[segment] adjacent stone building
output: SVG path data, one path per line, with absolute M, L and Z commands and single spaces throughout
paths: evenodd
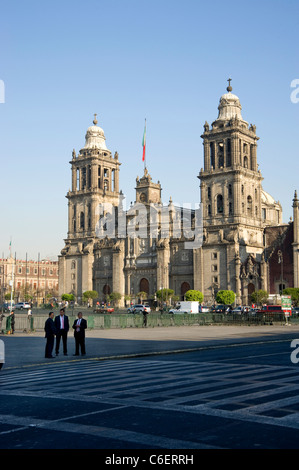
M 38 261 L 17 259 L 12 256 L 0 259 L 0 281 L 1 303 L 5 302 L 5 295 L 10 293 L 13 288 L 13 300 L 17 302 L 29 298 L 34 302 L 38 304 L 44 302 L 51 297 L 58 297 L 58 262 L 44 259 Z
M 113 155 L 107 147 L 104 132 L 97 124 L 96 115 L 92 126 L 87 129 L 84 147 L 77 153 L 73 151 L 71 163 L 72 186 L 67 195 L 68 203 L 68 233 L 59 260 L 59 293 L 74 293 L 79 303 L 85 290 L 97 290 L 100 300 L 112 292 L 120 292 L 123 304 L 126 296 L 137 300 L 139 291 L 147 292 L 148 299 L 154 299 L 156 291 L 161 288 L 172 288 L 181 299 L 189 288 L 203 291 L 205 302 L 212 303 L 218 289 L 232 289 L 236 294 L 236 303 L 248 304 L 252 291 L 262 289 L 275 293 L 283 287 L 298 286 L 299 207 L 296 193 L 294 199 L 294 221 L 286 225 L 282 224 L 282 209 L 279 203 L 262 188 L 263 177 L 258 167 L 256 126 L 243 120 L 240 101 L 229 84 L 227 91 L 220 99 L 217 119 L 210 125 L 205 122 L 203 136 L 203 166 L 198 176 L 200 181 L 201 199 L 198 209 L 188 210 L 182 207 L 174 207 L 172 200 L 163 205 L 161 194 L 162 190 L 160 182 L 153 182 L 146 166 L 141 178 L 136 179 L 136 201 L 129 209 L 123 208 L 123 195 L 119 188 L 120 161 L 117 151 Z M 282 271 L 275 254 L 278 250 L 284 267 Z

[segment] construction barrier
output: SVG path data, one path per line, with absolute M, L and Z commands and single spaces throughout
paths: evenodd
M 284 315 L 280 313 L 270 314 L 266 313 L 254 315 L 238 314 L 211 313 L 189 314 L 174 314 L 155 312 L 151 312 L 147 317 L 147 327 L 163 327 L 180 326 L 224 324 L 222 325 L 246 325 L 285 324 L 286 320 Z M 143 327 L 143 314 L 111 313 L 113 314 L 99 314 L 91 312 L 83 312 L 83 316 L 87 321 L 89 329 L 137 328 Z M 35 331 L 43 331 L 45 323 L 48 317 L 48 312 L 40 314 L 34 314 L 30 317 L 25 314 L 15 314 L 15 331 L 27 332 L 28 333 Z M 10 314 L 2 320 L 2 331 L 7 334 L 11 334 L 11 323 Z M 70 328 L 78 314 L 66 311 L 69 318 Z M 290 317 L 289 323 L 299 323 L 299 318 Z M 4 323 L 7 326 L 3 328 Z

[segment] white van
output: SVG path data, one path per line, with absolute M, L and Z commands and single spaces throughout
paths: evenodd
M 4 341 L 2 340 L 0 340 L 0 369 L 1 369 L 5 361 L 5 352 Z
M 173 309 L 169 310 L 169 313 L 176 314 L 181 314 L 185 313 L 194 314 L 199 313 L 199 302 L 197 301 L 182 301 Z

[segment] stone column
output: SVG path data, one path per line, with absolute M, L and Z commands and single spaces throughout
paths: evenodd
M 119 168 L 117 168 L 119 167 L 115 168 L 114 175 L 114 191 L 118 193 L 119 191 Z
M 210 171 L 211 164 L 210 163 L 210 145 L 209 141 L 205 140 L 204 143 L 204 171 Z
M 92 162 L 91 167 L 91 189 L 93 190 L 98 188 L 97 180 L 98 174 L 98 166 L 96 162 Z
M 75 192 L 77 188 L 77 169 L 75 164 L 72 164 L 72 192 Z
M 241 283 L 240 276 L 241 262 L 239 254 L 239 252 L 236 253 L 235 264 L 235 276 L 236 292 L 235 290 L 236 296 L 236 303 L 237 305 L 241 304 Z
M 113 255 L 112 264 L 113 262 L 112 271 L 112 280 L 113 284 L 112 287 L 112 291 L 120 293 L 122 297 L 119 304 L 120 306 L 124 306 L 125 284 L 125 278 L 123 269 L 124 263 L 124 258 L 123 260 L 124 252 L 124 240 L 116 243 L 113 248 Z
M 252 169 L 253 171 L 257 171 L 257 145 L 255 142 L 252 146 L 251 144 L 251 149 L 252 165 Z

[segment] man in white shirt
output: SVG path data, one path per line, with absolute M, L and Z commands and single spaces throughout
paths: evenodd
M 87 322 L 86 320 L 82 318 L 82 312 L 78 312 L 78 319 L 75 319 L 74 323 L 72 327 L 74 329 L 75 345 L 75 354 L 73 355 L 79 355 L 79 346 L 81 349 L 81 354 L 84 355 L 86 354 L 85 343 L 85 330 L 87 327 Z
M 65 310 L 62 308 L 59 315 L 55 317 L 56 337 L 56 357 L 59 353 L 60 340 L 62 337 L 63 345 L 63 351 L 64 355 L 67 355 L 67 336 L 69 329 L 69 323 L 68 316 L 65 315 Z

